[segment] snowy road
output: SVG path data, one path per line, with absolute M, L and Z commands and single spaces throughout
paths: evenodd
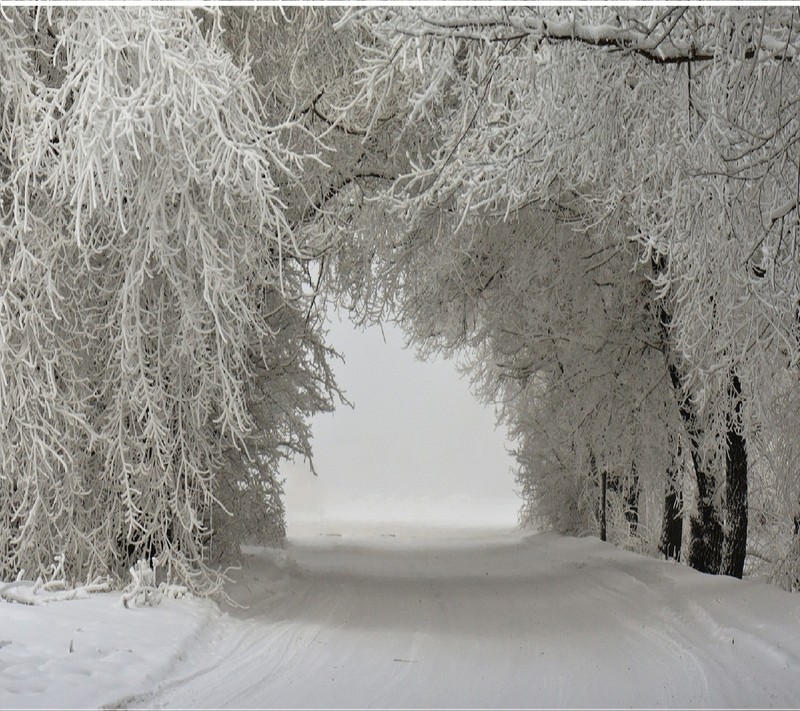
M 591 539 L 572 539 L 510 531 L 434 538 L 406 535 L 295 537 L 283 552 L 253 550 L 231 593 L 247 609 L 229 612 L 207 625 L 155 693 L 127 702 L 144 707 L 536 707 L 548 706 L 795 707 L 800 703 L 800 596 L 786 594 L 765 585 L 700 575 L 686 568 L 633 555 Z

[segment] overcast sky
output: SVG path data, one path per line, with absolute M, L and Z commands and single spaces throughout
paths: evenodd
M 403 348 L 403 333 L 391 324 L 384 325 L 385 343 L 380 328 L 358 330 L 335 317 L 330 324 L 329 342 L 346 357 L 346 363 L 334 362 L 334 371 L 354 409 L 341 405 L 333 414 L 316 416 L 313 421 L 315 464 L 319 477 L 314 478 L 302 461 L 285 466 L 287 513 L 290 528 L 293 519 L 342 514 L 345 509 L 360 517 L 369 517 L 371 512 L 386 517 L 410 518 L 414 513 L 424 518 L 473 516 L 477 505 L 484 512 L 495 511 L 513 523 L 518 505 L 505 428 L 496 428 L 493 409 L 482 406 L 470 393 L 468 380 L 458 374 L 453 363 L 439 358 L 431 362 L 418 361 L 413 350 Z

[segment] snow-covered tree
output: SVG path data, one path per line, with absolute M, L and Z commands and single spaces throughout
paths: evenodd
M 796 249 L 800 187 L 798 10 L 791 8 L 507 8 L 497 5 L 477 8 L 229 9 L 213 12 L 147 8 L 12 9 L 0 21 L 0 577 L 43 568 L 63 552 L 72 577 L 122 571 L 137 558 L 158 555 L 161 569 L 201 590 L 214 589 L 212 562 L 246 539 L 281 538 L 283 519 L 277 463 L 282 456 L 310 453 L 308 414 L 331 407 L 335 389 L 322 336 L 321 302 L 338 299 L 364 319 L 398 318 L 421 350 L 460 356 L 483 398 L 495 401 L 516 437 L 525 508 L 565 531 L 606 529 L 620 542 L 677 553 L 682 496 L 692 518 L 688 562 L 703 570 L 741 574 L 746 541 L 748 485 L 758 498 L 760 535 L 783 536 L 775 553 L 790 580 L 797 565 L 800 511 L 792 418 L 798 394 L 800 276 Z
M 0 318 L 0 578 L 42 568 L 63 552 L 71 577 L 122 572 L 136 558 L 158 555 L 161 569 L 202 591 L 212 590 L 219 579 L 210 567 L 214 557 L 246 537 L 280 539 L 283 525 L 277 460 L 294 452 L 309 453 L 308 414 L 330 407 L 334 387 L 307 280 L 307 262 L 318 256 L 319 242 L 307 243 L 292 222 L 308 165 L 319 165 L 315 138 L 289 115 L 268 123 L 249 65 L 235 61 L 223 43 L 220 22 L 179 9 L 73 8 L 49 11 L 9 10 L 0 23 L 0 76 L 3 88 L 0 110 L 0 199 L 2 206 Z
M 650 313 L 660 325 L 660 348 L 666 364 L 661 371 L 673 388 L 674 412 L 684 425 L 673 459 L 691 466 L 696 486 L 690 563 L 701 569 L 741 574 L 746 528 L 747 439 L 773 436 L 774 430 L 755 416 L 767 385 L 798 360 L 796 239 L 798 183 L 798 66 L 797 10 L 790 8 L 493 8 L 398 8 L 354 11 L 349 20 L 370 29 L 373 37 L 361 77 L 361 98 L 376 118 L 398 115 L 424 139 L 409 146 L 410 167 L 384 195 L 384 203 L 408 234 L 431 232 L 440 213 L 442 228 L 455 234 L 450 253 L 437 261 L 446 266 L 457 257 L 473 258 L 470 232 L 498 220 L 513 222 L 532 205 L 545 212 L 558 212 L 585 244 L 583 254 L 629 243 L 638 246 L 638 275 L 651 281 Z M 400 269 L 398 301 L 416 304 L 422 298 L 413 269 Z M 385 263 L 398 265 L 396 240 L 378 241 Z M 586 293 L 579 274 L 578 282 L 564 281 L 566 294 Z M 471 296 L 481 284 L 465 279 L 459 288 Z M 595 399 L 589 383 L 581 397 Z M 553 388 L 547 378 L 536 387 Z M 621 272 L 613 283 L 625 283 Z

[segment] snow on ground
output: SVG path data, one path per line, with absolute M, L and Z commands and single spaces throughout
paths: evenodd
M 0 707 L 107 705 L 168 708 L 319 707 L 796 707 L 800 701 L 800 598 L 760 583 L 701 575 L 680 565 L 644 558 L 592 539 L 572 539 L 494 527 L 450 529 L 362 521 L 353 526 L 328 521 L 320 528 L 295 521 L 285 550 L 246 548 L 246 564 L 228 591 L 243 608 L 218 612 L 210 603 L 193 600 L 166 601 L 160 608 L 122 609 L 112 594 L 35 608 L 0 602 Z
M 125 609 L 120 603 L 120 593 L 101 593 L 82 599 L 33 606 L 0 601 L 0 709 L 26 708 L 94 708 L 152 688 L 167 677 L 178 661 L 221 616 L 217 606 L 206 600 L 166 600 L 157 608 Z

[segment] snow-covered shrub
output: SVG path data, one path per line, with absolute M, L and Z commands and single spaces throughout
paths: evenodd
M 157 577 L 158 561 L 156 557 L 149 560 L 138 560 L 129 570 L 132 580 L 123 590 L 120 599 L 120 603 L 127 608 L 131 606 L 158 606 L 164 598 L 171 599 L 178 599 L 188 594 L 188 590 L 185 586 L 177 585 L 164 581 L 158 582 Z

